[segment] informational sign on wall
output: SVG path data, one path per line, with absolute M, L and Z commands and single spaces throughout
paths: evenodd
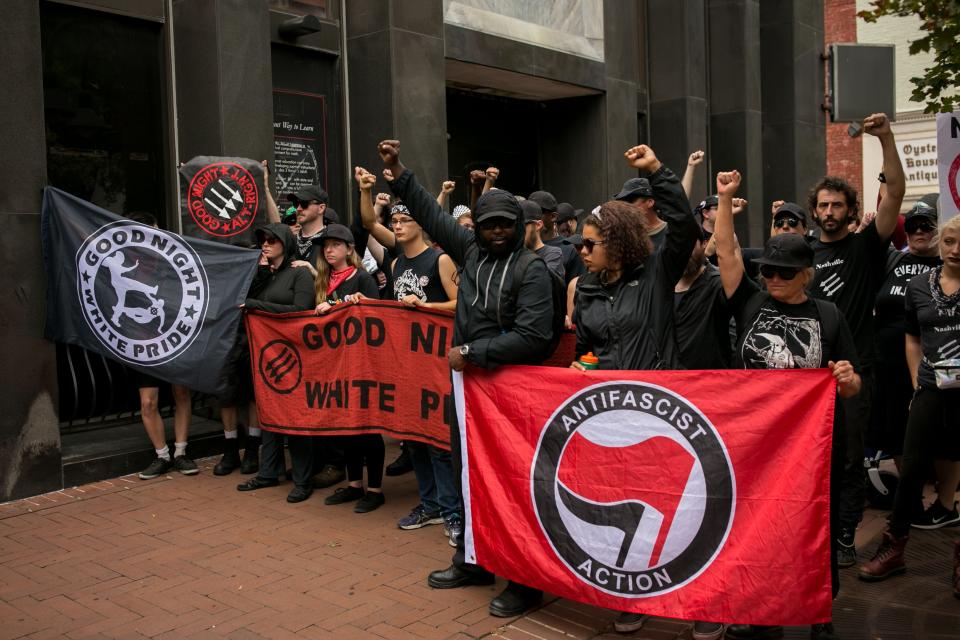
M 941 222 L 956 216 L 960 211 L 960 112 L 942 113 L 937 115 L 937 123 L 938 161 L 940 189 L 939 214 Z
M 305 186 L 319 184 L 324 188 L 328 188 L 326 112 L 326 97 L 318 94 L 280 89 L 273 90 L 274 113 L 274 157 L 273 172 L 276 182 L 276 188 L 281 197 Z
M 906 182 L 908 188 L 922 189 L 926 192 L 936 190 L 938 185 L 937 158 L 937 142 L 936 137 L 925 137 L 921 138 L 897 140 L 898 148 L 903 166 Z

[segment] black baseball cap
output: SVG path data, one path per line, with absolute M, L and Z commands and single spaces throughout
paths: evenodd
M 814 266 L 814 250 L 802 235 L 790 233 L 773 236 L 767 240 L 764 246 L 762 256 L 753 260 L 755 264 L 764 264 L 779 267 L 790 267 L 800 269 Z
M 325 204 L 329 202 L 329 197 L 326 191 L 324 191 L 320 185 L 308 185 L 295 192 L 287 194 L 287 199 L 292 203 L 316 201 Z
M 937 201 L 940 194 L 926 194 L 919 200 L 912 207 L 904 216 L 904 221 L 919 217 L 923 217 L 931 219 L 935 224 L 938 219 L 938 212 Z
M 645 178 L 631 178 L 624 183 L 620 192 L 612 197 L 615 200 L 620 200 L 624 201 L 631 200 L 635 198 L 653 198 L 653 192 L 649 180 Z
M 543 211 L 541 206 L 532 200 L 526 199 L 519 203 L 522 211 L 524 224 L 543 220 Z
M 582 213 L 583 209 L 575 209 L 570 203 L 562 202 L 557 205 L 557 221 L 562 222 L 577 218 Z
M 339 223 L 340 219 L 338 214 L 333 208 L 328 205 L 325 209 L 323 215 L 323 220 L 326 225 L 335 224 Z
M 474 221 L 478 224 L 485 220 L 500 217 L 515 221 L 523 215 L 520 205 L 512 194 L 504 190 L 497 189 L 488 191 L 477 200 L 473 210 Z
M 553 213 L 558 211 L 558 204 L 556 199 L 550 192 L 540 190 L 542 191 L 535 191 L 528 196 L 528 200 L 531 200 L 538 204 L 542 209 L 544 213 Z
M 340 240 L 350 244 L 355 244 L 354 237 L 350 229 L 343 225 L 336 223 L 325 226 L 321 232 L 313 239 L 313 243 L 321 245 L 324 240 L 331 239 Z
M 806 227 L 808 223 L 805 209 L 796 203 L 790 202 L 785 202 L 774 214 L 774 221 L 783 217 L 792 217 L 796 219 Z
M 566 241 L 572 245 L 579 247 L 583 245 L 583 239 L 582 234 L 576 233 L 578 234 L 573 234 L 566 238 Z

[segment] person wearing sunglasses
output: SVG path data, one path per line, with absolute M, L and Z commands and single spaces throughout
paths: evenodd
M 626 162 L 633 168 L 649 174 L 643 181 L 644 194 L 659 204 L 659 221 L 664 226 L 662 248 L 656 252 L 647 232 L 647 221 L 641 208 L 625 200 L 614 199 L 603 204 L 586 217 L 583 225 L 580 254 L 588 273 L 578 278 L 574 298 L 572 321 L 576 328 L 576 358 L 591 351 L 599 360 L 599 368 L 610 370 L 677 369 L 680 365 L 673 327 L 674 287 L 684 273 L 700 231 L 679 178 L 657 158 L 652 148 L 641 145 L 625 151 Z M 613 624 L 618 632 L 630 633 L 641 628 L 650 616 L 641 613 L 621 612 Z M 583 370 L 583 365 L 576 359 L 570 367 Z
M 377 177 L 358 165 L 355 169 L 355 179 L 361 191 L 360 208 L 363 226 L 376 240 L 389 249 L 399 249 L 398 256 L 391 262 L 392 289 L 395 299 L 407 306 L 454 311 L 457 299 L 456 266 L 451 257 L 428 245 L 421 226 L 414 219 L 405 205 L 398 203 L 390 208 L 389 228 L 379 223 L 373 206 L 372 191 Z M 416 440 L 404 440 L 403 450 L 410 460 L 418 484 L 419 502 L 409 514 L 399 519 L 396 526 L 403 530 L 414 530 L 429 525 L 443 524 L 452 545 L 462 533 L 463 526 L 450 452 Z
M 785 233 L 773 236 L 765 243 L 762 256 L 754 260 L 759 266 L 765 290 L 746 275 L 734 232 L 732 200 L 740 183 L 739 171 L 719 172 L 716 179 L 719 199 L 715 236 L 721 281 L 736 323 L 737 341 L 733 356 L 733 368 L 757 369 L 829 368 L 836 379 L 840 398 L 855 396 L 860 391 L 861 381 L 857 369 L 857 349 L 846 321 L 835 304 L 809 297 L 807 287 L 814 275 L 814 250 L 801 235 Z M 839 471 L 844 461 L 843 441 L 835 418 L 831 464 L 831 481 L 830 522 L 831 532 L 836 532 L 838 519 L 836 496 L 839 489 Z M 726 637 L 735 639 L 781 637 L 783 628 L 736 624 L 728 628 Z M 837 568 L 836 535 L 831 535 L 831 572 L 835 596 L 839 588 Z M 834 638 L 832 623 L 814 625 L 811 638 Z
M 888 253 L 885 279 L 876 300 L 875 313 L 876 332 L 875 339 L 878 363 L 875 385 L 876 410 L 871 413 L 870 442 L 887 454 L 892 455 L 899 470 L 902 455 L 910 401 L 914 393 L 904 349 L 905 331 L 905 295 L 909 281 L 916 276 L 926 273 L 942 264 L 937 243 L 937 194 L 927 194 L 904 215 L 904 227 L 907 237 L 907 250 L 903 252 L 890 248 Z M 953 488 L 944 491 L 926 512 L 914 514 L 913 527 L 927 529 L 939 528 L 960 522 L 960 516 L 954 508 Z M 952 477 L 956 465 L 940 461 L 937 466 L 938 477 Z
M 910 405 L 900 477 L 888 526 L 872 559 L 859 567 L 859 579 L 866 581 L 880 581 L 906 572 L 905 552 L 917 503 L 921 500 L 931 462 L 955 463 L 960 461 L 960 375 L 957 360 L 960 356 L 960 227 L 960 217 L 953 217 L 941 225 L 938 236 L 939 252 L 944 264 L 909 280 L 905 296 L 906 356 L 915 392 Z M 953 544 L 953 566 L 951 577 L 954 597 L 960 598 L 960 539 Z M 942 490 L 950 495 L 951 508 L 958 478 L 955 474 L 950 478 L 940 477 Z
M 770 235 L 773 236 L 783 233 L 794 233 L 805 237 L 807 230 L 807 215 L 805 210 L 799 205 L 793 202 L 775 201 L 772 206 L 772 211 L 773 215 Z

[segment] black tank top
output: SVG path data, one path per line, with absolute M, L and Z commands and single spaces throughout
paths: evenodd
M 393 268 L 392 279 L 394 297 L 398 301 L 411 294 L 415 295 L 423 302 L 444 302 L 449 300 L 442 285 L 439 269 L 439 259 L 441 252 L 433 248 L 428 248 L 413 258 L 408 258 L 401 252 Z

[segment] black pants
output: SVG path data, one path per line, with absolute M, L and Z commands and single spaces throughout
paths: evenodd
M 313 452 L 314 438 L 310 436 L 285 435 L 269 431 L 263 429 L 262 436 L 261 464 L 258 476 L 263 479 L 272 480 L 279 479 L 280 474 L 285 472 L 285 462 L 283 446 L 283 440 L 286 436 L 290 453 L 293 472 L 293 480 L 296 486 L 301 487 L 312 486 L 314 451 Z
M 840 401 L 843 406 L 844 419 L 842 423 L 842 429 L 845 452 L 839 491 L 839 528 L 851 532 L 855 530 L 862 518 L 865 496 L 865 486 L 866 478 L 864 466 L 864 437 L 869 425 L 874 385 L 872 369 L 865 368 L 861 373 L 862 382 L 860 394 Z
M 362 481 L 364 464 L 367 468 L 367 488 L 381 488 L 383 475 L 385 456 L 385 447 L 382 435 L 378 434 L 364 434 L 344 437 L 342 441 L 346 460 L 347 481 Z
M 937 459 L 953 461 L 960 460 L 960 390 L 946 390 L 921 388 L 914 394 L 907 425 L 900 477 L 889 525 L 890 533 L 898 538 L 909 533 L 911 521 L 921 503 L 923 491 L 931 463 Z

